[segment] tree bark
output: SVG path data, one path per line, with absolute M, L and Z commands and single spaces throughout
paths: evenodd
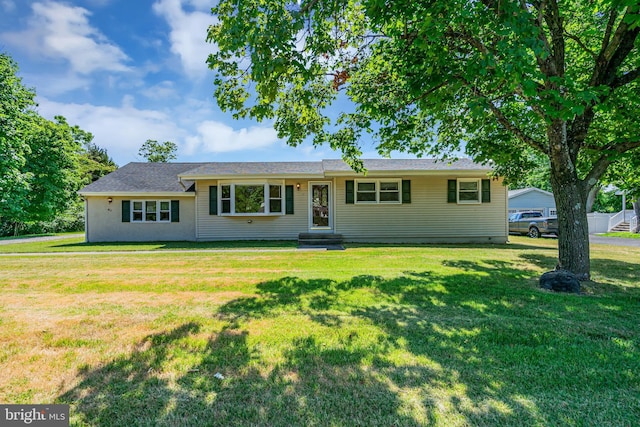
M 567 131 L 566 122 L 558 120 L 548 127 L 547 134 L 550 144 L 551 182 L 557 209 L 559 231 L 558 240 L 558 267 L 572 272 L 581 280 L 590 280 L 590 260 L 589 237 L 586 204 L 587 196 L 589 189 L 579 178 L 567 146 Z
M 640 219 L 640 199 L 639 199 L 633 202 L 633 208 L 635 212 L 635 216 L 636 216 Z M 632 230 L 633 232 L 638 233 L 640 232 L 640 220 L 638 224 L 638 225 L 635 230 Z

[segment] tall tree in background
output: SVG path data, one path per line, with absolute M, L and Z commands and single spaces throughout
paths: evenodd
M 108 154 L 106 149 L 100 147 L 93 142 L 93 134 L 83 130 L 76 126 L 72 126 L 71 131 L 74 139 L 81 147 L 79 154 L 80 172 L 82 185 L 86 185 L 91 183 L 103 176 L 117 169 L 117 165 Z
M 8 217 L 14 217 L 20 214 L 23 207 L 23 202 L 29 191 L 29 173 L 24 169 L 26 162 L 26 157 L 31 153 L 24 136 L 29 125 L 34 103 L 35 92 L 25 87 L 17 76 L 18 66 L 9 55 L 0 52 L 0 221 Z
M 527 173 L 519 173 L 515 172 L 506 178 L 505 182 L 509 187 L 509 189 L 517 189 L 533 187 L 536 188 L 551 192 L 550 169 L 548 157 L 540 154 L 532 150 L 527 150 L 530 152 L 523 156 L 528 164 L 525 169 L 527 169 Z
M 70 206 L 77 197 L 75 192 L 79 189 L 81 180 L 79 172 L 78 155 L 80 146 L 73 136 L 72 129 L 63 117 L 57 116 L 53 122 L 34 114 L 31 118 L 31 122 L 25 137 L 30 149 L 24 169 L 29 175 L 29 191 L 24 199 L 22 212 L 16 220 L 23 222 L 42 221 L 50 220 Z
M 212 10 L 219 21 L 209 29 L 208 40 L 216 44 L 216 52 L 209 56 L 208 65 L 216 72 L 215 95 L 222 110 L 232 110 L 238 118 L 274 119 L 278 135 L 294 146 L 311 137 L 314 144 L 327 144 L 343 152 L 343 157 L 358 169 L 362 134 L 371 134 L 381 155 L 389 155 L 393 150 L 440 156 L 462 148 L 478 162 L 494 161 L 499 174 L 510 176 L 525 173 L 530 165 L 525 155 L 531 149 L 548 158 L 551 182 L 559 217 L 559 264 L 585 279 L 590 275 L 588 228 L 586 210 L 587 195 L 611 164 L 639 155 L 640 139 L 639 98 L 640 56 L 638 43 L 640 2 L 627 0 L 564 1 L 550 0 L 523 1 L 469 0 L 412 1 L 354 0 L 272 0 L 221 0 Z M 336 115 L 335 102 L 346 97 L 353 106 Z
M 149 139 L 139 148 L 138 154 L 149 162 L 161 162 L 165 163 L 170 161 L 176 159 L 177 145 L 171 141 L 167 141 L 160 143 L 156 140 Z
M 18 67 L 8 54 L 0 54 L 0 232 L 17 234 L 19 230 L 27 224 L 56 221 L 68 209 L 77 210 L 78 197 L 76 192 L 81 186 L 90 182 L 95 175 L 104 175 L 116 167 L 103 150 L 91 143 L 93 136 L 76 126 L 69 126 L 64 117 L 58 116 L 53 122 L 42 117 L 34 110 L 35 92 L 24 87 L 17 75 Z

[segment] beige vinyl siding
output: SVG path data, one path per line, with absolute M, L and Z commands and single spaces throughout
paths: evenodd
M 499 181 L 491 181 L 491 203 L 473 204 L 447 203 L 447 183 L 449 179 L 456 179 L 460 176 L 400 176 L 396 178 L 411 179 L 411 204 L 345 204 L 345 181 L 352 178 L 336 178 L 335 223 L 335 232 L 343 235 L 345 241 L 378 242 L 467 242 L 488 241 L 502 243 L 507 241 L 506 214 L 507 188 Z M 464 178 L 486 178 L 486 176 L 472 177 L 465 174 Z M 375 175 L 366 178 L 376 179 Z
M 278 215 L 268 216 L 252 215 L 244 216 L 238 215 L 234 216 L 214 215 L 209 215 L 209 187 L 217 184 L 217 180 L 203 180 L 196 183 L 197 202 L 197 240 L 206 241 L 229 240 L 297 240 L 298 234 L 308 230 L 308 190 L 307 181 L 299 180 L 286 180 L 285 185 L 294 185 L 294 215 Z M 296 189 L 296 183 L 300 183 L 300 190 Z M 285 200 L 283 191 L 283 210 L 285 205 Z
M 121 242 L 144 241 L 195 241 L 195 197 L 190 197 L 167 196 L 159 197 L 148 196 L 144 197 L 112 197 L 112 203 L 108 202 L 108 196 L 87 196 L 86 201 L 86 217 L 87 222 L 86 238 L 88 242 Z M 180 222 L 149 223 L 139 222 L 122 222 L 122 200 L 180 200 Z

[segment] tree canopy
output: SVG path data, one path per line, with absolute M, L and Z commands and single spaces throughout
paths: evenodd
M 208 40 L 216 44 L 216 51 L 209 56 L 208 63 L 215 72 L 215 96 L 222 110 L 232 110 L 238 118 L 274 119 L 279 136 L 294 146 L 310 138 L 314 144 L 329 144 L 357 169 L 364 134 L 371 136 L 380 154 L 388 155 L 395 150 L 442 157 L 462 149 L 476 161 L 494 163 L 498 175 L 515 178 L 532 167 L 530 152 L 537 152 L 548 158 L 560 224 L 559 265 L 587 279 L 590 271 L 588 232 L 585 206 L 588 193 L 611 164 L 639 155 L 640 140 L 639 101 L 640 56 L 638 43 L 640 2 L 627 0 L 566 1 L 548 0 L 537 1 L 453 0 L 430 1 L 336 0 L 308 0 L 297 2 L 282 0 L 221 0 L 212 10 L 219 20 L 208 31 Z M 336 112 L 335 105 L 344 97 L 353 107 Z
M 165 163 L 170 161 L 176 159 L 177 145 L 171 141 L 167 141 L 160 143 L 156 140 L 149 139 L 139 148 L 138 154 L 149 162 L 161 162 Z
M 30 153 L 30 149 L 24 138 L 29 123 L 31 110 L 35 104 L 34 100 L 35 92 L 25 87 L 17 76 L 18 66 L 9 55 L 0 52 L 0 218 L 20 214 L 22 207 L 21 201 L 27 196 L 29 188 L 28 181 L 31 175 L 24 169 L 26 162 L 26 158 Z
M 44 118 L 35 111 L 35 91 L 24 86 L 18 75 L 18 66 L 8 54 L 0 53 L 0 230 L 6 232 L 10 226 L 16 232 L 20 226 L 29 223 L 51 221 L 76 203 L 78 199 L 76 192 L 81 186 L 89 183 L 97 176 L 105 175 L 116 167 L 104 150 L 91 143 L 92 135 L 76 126 L 69 125 L 64 117 L 58 115 L 53 122 Z

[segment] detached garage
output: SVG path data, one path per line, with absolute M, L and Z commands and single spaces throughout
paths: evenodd
M 555 201 L 553 194 L 550 192 L 531 187 L 522 189 L 508 191 L 508 210 L 509 214 L 525 211 L 534 211 L 541 212 L 545 216 L 557 216 Z

